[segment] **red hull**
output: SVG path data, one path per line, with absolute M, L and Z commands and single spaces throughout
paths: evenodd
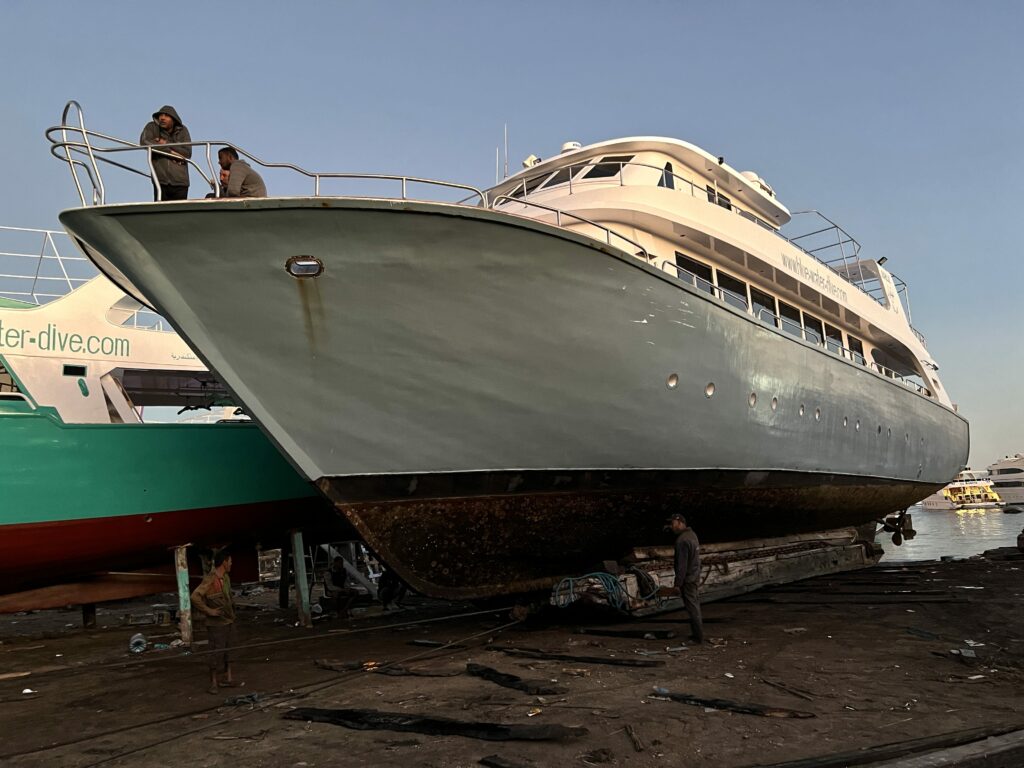
M 0 594 L 53 584 L 73 578 L 110 570 L 131 570 L 173 562 L 170 548 L 184 544 L 211 545 L 262 543 L 266 547 L 280 546 L 288 530 L 295 528 L 312 531 L 329 540 L 351 537 L 350 530 L 324 501 L 316 496 L 302 499 L 166 512 L 149 515 L 131 515 L 38 523 L 7 525 L 0 528 Z

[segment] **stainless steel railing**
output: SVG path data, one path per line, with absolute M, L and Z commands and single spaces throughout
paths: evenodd
M 320 197 L 323 182 L 327 180 L 394 182 L 401 186 L 397 199 L 408 200 L 410 186 L 421 185 L 466 193 L 487 208 L 487 195 L 472 185 L 405 175 L 310 171 L 292 163 L 270 162 L 257 157 L 228 141 L 203 141 L 165 144 L 157 146 L 137 144 L 86 128 L 82 106 L 71 100 L 64 108 L 61 124 L 47 129 L 46 136 L 51 143 L 50 151 L 53 156 L 68 163 L 82 206 L 108 203 L 102 168 L 107 165 L 150 179 L 157 202 L 162 198 L 153 161 L 155 156 L 173 156 L 197 171 L 216 197 L 220 197 L 219 170 L 215 165 L 216 150 L 231 146 L 240 156 L 265 169 L 282 169 L 306 178 L 311 182 L 313 196 Z M 193 160 L 165 151 L 178 147 L 202 148 L 206 167 L 201 166 Z M 145 159 L 145 168 L 133 167 L 121 159 L 126 156 Z M 78 124 L 71 124 L 67 121 L 72 113 Z
M 68 237 L 63 231 L 16 227 L 0 226 L 0 264 L 5 264 L 4 272 L 0 272 L 0 296 L 10 299 L 38 305 L 67 294 L 93 277 L 97 272 L 89 260 L 82 256 L 62 255 L 57 245 L 58 240 L 67 243 Z M 72 276 L 77 270 L 69 266 L 69 261 L 86 267 L 82 271 L 89 276 Z
M 69 237 L 64 231 L 5 226 L 0 227 L 0 297 L 38 306 L 67 295 L 96 277 L 98 271 L 85 256 L 68 254 Z M 174 331 L 165 319 L 150 310 L 141 308 L 131 312 L 121 326 L 147 330 Z
M 641 256 L 649 263 L 653 258 L 640 243 L 619 233 L 612 229 L 582 216 L 553 207 L 542 204 L 510 198 L 506 196 L 498 196 L 493 202 L 493 206 L 497 206 L 508 200 L 520 205 L 542 209 L 555 214 L 555 223 L 557 227 L 563 228 L 562 217 L 567 217 L 581 223 L 594 227 L 605 234 L 606 243 L 613 246 L 612 237 L 618 238 L 633 246 L 636 250 L 635 256 Z
M 557 169 L 549 169 L 535 176 L 526 177 L 504 196 L 522 200 L 564 185 L 569 195 L 601 183 L 617 182 L 619 186 L 656 186 L 681 191 L 699 199 L 706 196 L 709 204 L 720 207 L 754 223 L 786 241 L 827 268 L 843 281 L 857 288 L 883 306 L 887 306 L 887 299 L 877 278 L 869 276 L 859 279 L 852 276 L 857 273 L 856 265 L 861 247 L 858 241 L 836 223 L 816 210 L 794 211 L 791 216 L 812 215 L 820 217 L 827 225 L 795 236 L 789 236 L 754 214 L 736 206 L 731 199 L 714 188 L 702 185 L 657 165 L 633 161 L 621 162 L 595 162 L 587 161 Z M 584 178 L 576 178 L 582 169 L 608 166 L 618 168 L 614 174 L 588 181 Z M 639 168 L 653 171 L 646 181 L 638 183 L 634 180 L 627 181 L 626 168 Z M 909 318 L 909 296 L 906 284 L 894 276 L 897 289 L 905 301 L 905 307 Z M 569 170 L 566 180 L 547 185 L 559 172 L 565 169 Z M 840 263 L 846 268 L 842 271 L 836 268 Z M 834 258 L 828 258 L 832 253 L 839 253 Z M 924 338 L 915 332 L 923 344 Z
M 661 265 L 663 271 L 674 270 L 676 279 L 691 285 L 725 303 L 729 303 L 743 311 L 747 312 L 766 325 L 777 328 L 877 372 L 931 398 L 931 390 L 910 380 L 893 370 L 877 363 L 866 359 L 863 354 L 850 349 L 827 337 L 823 338 L 814 330 L 783 316 L 774 313 L 766 306 L 755 312 L 749 312 L 747 300 L 740 295 L 716 285 L 669 260 L 664 260 Z

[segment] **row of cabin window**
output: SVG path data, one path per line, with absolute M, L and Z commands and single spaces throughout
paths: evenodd
M 714 270 L 709 266 L 676 252 L 676 263 L 679 268 L 694 276 L 693 284 L 698 288 L 714 295 L 716 285 L 723 300 L 732 306 L 752 314 L 767 325 L 779 328 L 797 337 L 803 337 L 838 354 L 843 354 L 843 331 L 796 307 L 788 304 L 718 269 Z M 846 348 L 857 363 L 866 364 L 862 341 L 846 333 Z
M 609 156 L 590 166 L 586 163 L 564 167 L 548 175 L 542 175 L 528 181 L 509 194 L 513 197 L 521 197 L 525 194 L 529 194 L 541 187 L 548 189 L 555 186 L 566 183 L 582 169 L 589 168 L 588 172 L 583 175 L 579 180 L 610 178 L 618 174 L 622 166 L 633 160 L 634 155 L 626 156 Z
M 624 165 L 630 163 L 635 156 L 630 154 L 622 156 L 608 156 L 591 165 L 582 164 L 563 167 L 552 173 L 528 180 L 509 194 L 512 198 L 520 198 L 539 189 L 549 189 L 568 182 L 577 175 L 580 169 L 590 168 L 579 180 L 610 178 L 618 174 Z M 709 202 L 716 204 L 728 210 L 733 210 L 731 199 L 718 191 L 711 185 L 707 185 L 706 190 Z M 675 178 L 672 162 L 666 162 L 663 169 L 657 186 L 669 189 L 676 189 Z M 737 208 L 738 213 L 767 228 L 774 229 L 769 224 L 758 217 L 741 209 Z

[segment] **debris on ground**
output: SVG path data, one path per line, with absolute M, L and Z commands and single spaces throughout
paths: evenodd
M 529 658 L 572 662 L 577 663 L 602 664 L 619 666 L 650 667 L 663 666 L 667 663 L 663 660 L 655 660 L 627 658 L 580 656 L 527 648 L 501 647 L 490 646 L 491 650 L 498 650 L 508 655 Z
M 390 712 L 367 709 L 344 709 L 298 708 L 282 715 L 286 719 L 333 724 L 357 730 L 384 730 L 421 733 L 428 735 L 451 735 L 493 741 L 515 740 L 538 741 L 564 741 L 579 738 L 589 733 L 585 727 L 573 727 L 556 724 L 508 724 L 479 721 L 464 721 L 446 717 Z
M 533 695 L 556 695 L 568 692 L 567 688 L 550 684 L 545 681 L 533 680 L 527 680 L 515 675 L 504 673 L 486 666 L 470 662 L 466 664 L 466 671 L 469 675 L 487 680 L 501 686 L 524 692 Z
M 749 703 L 741 703 L 723 699 L 698 697 L 687 694 L 671 692 L 661 687 L 655 687 L 654 692 L 649 698 L 657 700 L 668 700 L 701 707 L 712 710 L 728 711 L 765 717 L 786 718 L 812 718 L 817 717 L 813 713 Z

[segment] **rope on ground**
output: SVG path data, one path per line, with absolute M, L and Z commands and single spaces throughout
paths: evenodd
M 511 611 L 514 606 L 462 613 L 398 623 L 363 627 L 347 630 L 331 630 L 326 634 L 316 634 L 232 646 L 232 652 L 255 648 L 327 639 L 331 637 L 343 637 L 370 632 L 392 629 L 401 629 L 419 625 L 451 620 Z M 203 650 L 164 655 L 94 664 L 83 664 L 78 666 L 33 673 L 33 679 L 45 677 L 66 677 L 93 671 L 118 668 L 123 669 L 155 663 L 196 659 L 210 654 L 222 652 L 218 650 Z
M 628 605 L 628 597 L 623 586 L 617 577 L 607 572 L 594 572 L 580 576 L 564 578 L 553 588 L 551 602 L 558 607 L 565 607 L 582 598 L 587 590 L 597 587 L 604 591 L 604 596 L 612 607 L 624 611 Z

